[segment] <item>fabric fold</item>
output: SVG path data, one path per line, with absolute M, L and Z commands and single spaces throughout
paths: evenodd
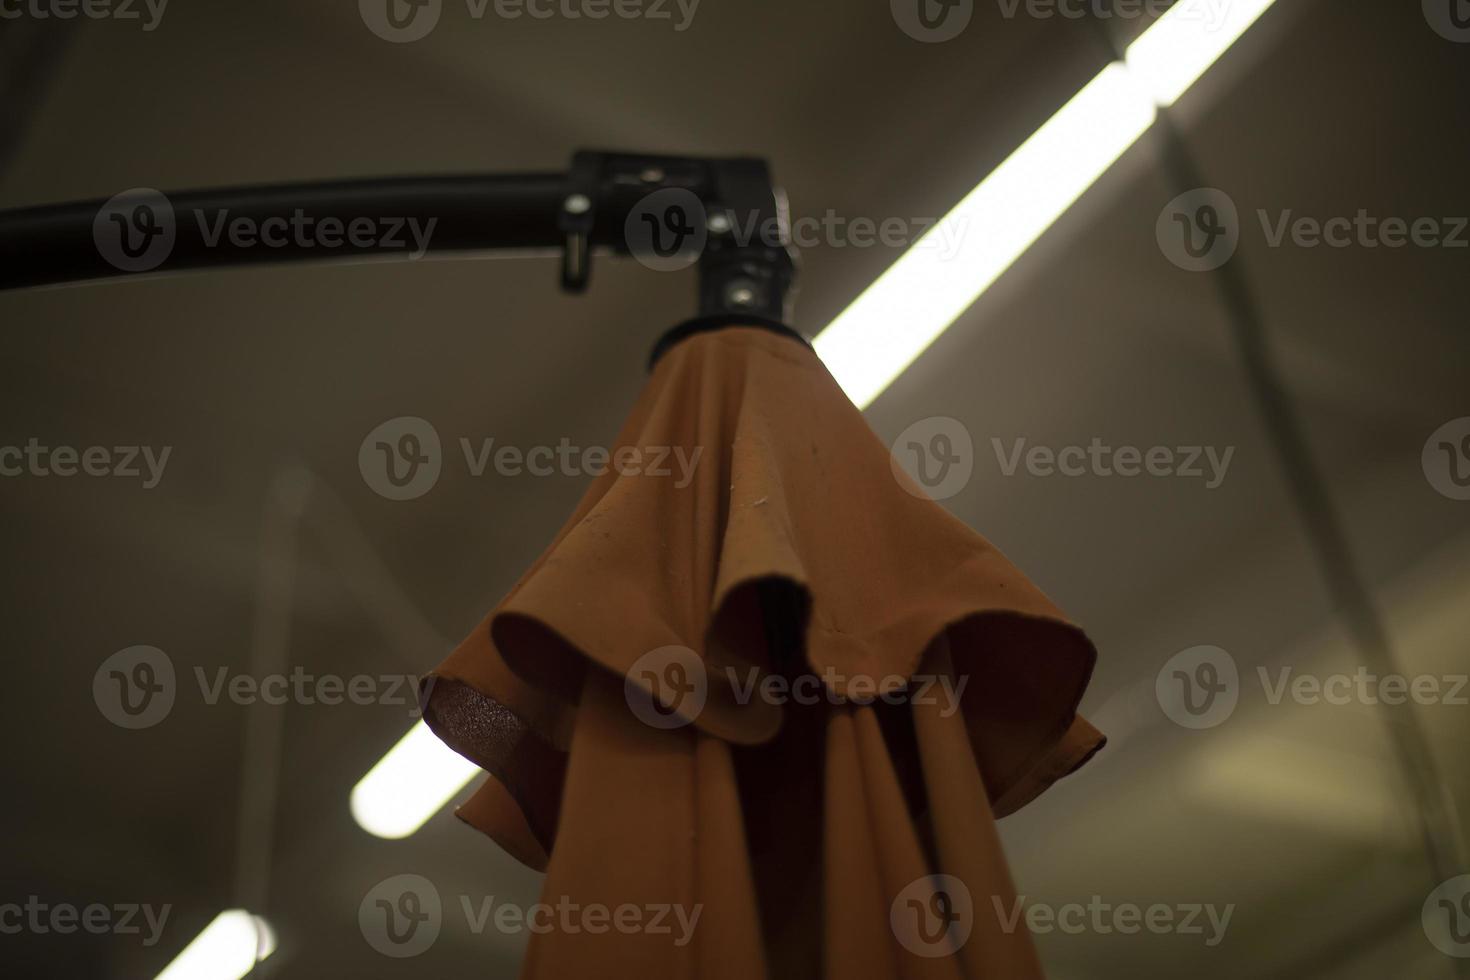
M 982 932 L 985 950 L 920 956 L 901 940 L 895 901 L 948 909 L 943 876 L 976 877 L 972 893 L 1013 893 L 993 825 L 1086 761 L 1104 741 L 1076 712 L 1096 657 L 1089 639 L 993 546 L 895 473 L 884 447 L 811 350 L 768 330 L 733 327 L 684 339 L 661 359 L 609 452 L 609 463 L 538 561 L 436 671 L 426 687 L 425 721 L 451 746 L 486 770 L 490 778 L 458 812 L 525 863 L 546 870 L 548 895 L 562 888 L 601 900 L 657 892 L 706 909 L 699 938 L 673 951 L 645 940 L 535 937 L 526 976 L 600 963 L 599 976 L 633 976 L 654 962 L 669 976 L 797 975 L 926 977 L 1039 976 L 1028 938 Z M 771 913 L 778 908 L 806 923 L 800 935 Z M 606 961 L 586 957 L 621 943 L 628 948 Z M 651 840 L 668 836 L 669 852 L 651 853 Z

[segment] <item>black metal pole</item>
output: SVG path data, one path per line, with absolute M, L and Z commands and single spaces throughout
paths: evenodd
M 699 313 L 750 315 L 781 321 L 787 313 L 795 271 L 782 198 L 764 161 L 750 158 L 711 159 L 579 150 L 568 173 L 403 177 L 175 192 L 138 188 L 108 198 L 0 212 L 0 290 L 139 275 L 256 264 L 420 258 L 431 253 L 556 250 L 562 254 L 562 288 L 576 293 L 586 288 L 592 252 L 603 249 L 636 256 L 652 269 L 677 269 L 699 262 Z
M 113 277 L 140 272 L 166 273 L 193 268 L 287 262 L 411 258 L 429 252 L 561 248 L 564 237 L 557 225 L 569 184 L 564 174 L 521 174 L 517 175 L 409 177 L 191 191 L 182 193 L 129 192 L 114 198 L 0 212 L 0 288 L 18 288 Z

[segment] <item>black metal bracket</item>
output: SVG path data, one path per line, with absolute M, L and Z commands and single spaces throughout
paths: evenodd
M 789 318 L 796 268 L 785 202 L 764 161 L 750 158 L 701 158 L 582 150 L 566 174 L 456 175 L 327 182 L 168 193 L 139 188 L 110 198 L 0 212 L 0 289 L 261 263 L 411 259 L 427 253 L 560 251 L 562 289 L 576 293 L 587 289 L 594 252 L 611 251 L 663 271 L 698 265 L 698 314 L 746 314 L 780 321 Z M 412 241 L 401 229 L 432 227 L 426 241 Z M 324 232 L 307 238 L 286 231 L 302 224 Z M 349 233 L 354 227 L 373 232 L 398 228 L 399 234 Z
M 575 154 L 558 225 L 564 234 L 562 274 L 563 288 L 576 293 L 585 289 L 590 275 L 591 246 L 599 244 L 659 269 L 699 265 L 699 314 L 744 313 L 780 320 L 788 317 L 796 268 L 796 253 L 791 244 L 785 197 L 774 185 L 765 161 L 747 158 L 712 159 L 585 151 Z

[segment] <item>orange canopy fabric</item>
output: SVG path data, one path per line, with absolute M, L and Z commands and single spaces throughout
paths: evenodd
M 1031 978 L 1042 974 L 1025 927 L 997 912 L 1014 909 L 1015 895 L 994 824 L 1089 758 L 1104 740 L 1076 711 L 1096 659 L 1092 644 L 996 549 L 897 474 L 884 447 L 810 348 L 762 328 L 732 327 L 683 339 L 662 358 L 617 439 L 609 463 L 550 546 L 487 618 L 437 669 L 426 688 L 425 722 L 450 745 L 490 774 L 458 814 L 525 863 L 546 872 L 543 903 L 630 911 L 617 927 L 569 928 L 562 917 L 532 938 L 522 976 L 676 977 Z M 662 931 L 648 924 L 661 906 L 665 911 Z

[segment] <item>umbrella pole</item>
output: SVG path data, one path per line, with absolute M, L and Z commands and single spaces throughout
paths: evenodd
M 765 161 L 748 158 L 706 159 L 580 150 L 567 173 L 426 176 L 301 183 L 176 192 L 136 189 L 108 198 L 0 212 L 0 290 L 258 264 L 400 260 L 456 253 L 561 254 L 561 287 L 569 293 L 586 290 L 594 252 L 631 255 L 658 269 L 699 263 L 699 314 L 746 313 L 778 320 L 787 318 L 795 271 L 784 197 L 773 185 Z

